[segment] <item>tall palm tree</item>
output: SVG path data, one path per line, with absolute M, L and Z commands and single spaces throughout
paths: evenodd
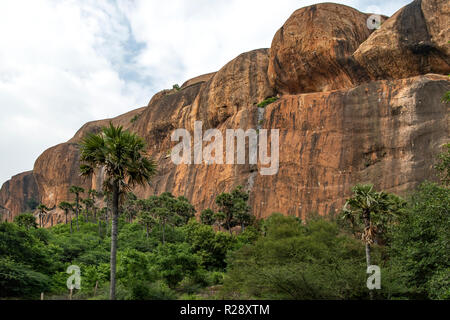
M 75 202 L 76 217 L 76 221 L 77 231 L 79 231 L 79 223 L 78 219 L 79 215 L 79 211 L 80 205 L 79 206 L 80 198 L 80 193 L 84 193 L 86 191 L 82 188 L 77 186 L 71 186 L 69 190 L 69 192 L 75 194 L 76 197 Z
M 101 230 L 102 220 L 106 221 L 105 222 L 106 227 L 107 225 L 107 208 L 105 207 L 99 210 L 98 221 L 98 232 L 100 237 L 101 235 Z
M 150 179 L 156 172 L 156 165 L 154 161 L 145 154 L 145 143 L 143 139 L 119 126 L 115 127 L 111 122 L 109 127 L 104 127 L 101 133 L 97 134 L 90 134 L 85 137 L 80 144 L 81 153 L 80 158 L 80 170 L 82 176 L 91 176 L 98 168 L 103 168 L 105 173 L 104 189 L 112 192 L 112 218 L 111 241 L 111 256 L 110 260 L 111 268 L 110 299 L 115 301 L 116 269 L 116 259 L 118 228 L 119 204 L 120 198 L 133 187 L 137 185 L 141 185 L 150 184 Z
M 43 204 L 41 204 L 37 207 L 39 219 L 39 223 L 40 227 L 43 227 L 43 219 L 46 215 L 48 210 L 49 211 L 50 209 L 48 207 Z
M 100 193 L 94 189 L 90 189 L 88 192 L 89 197 L 93 200 L 92 201 L 93 205 L 92 204 L 93 214 L 94 222 L 96 221 L 97 215 L 97 210 L 99 209 L 96 205 L 96 200 L 100 195 Z
M 73 205 L 70 203 L 64 201 L 59 204 L 59 208 L 63 210 L 65 214 L 65 224 L 68 224 L 68 217 L 69 211 L 72 211 L 73 209 Z M 71 223 L 70 229 L 70 233 L 72 233 L 72 225 Z
M 170 224 L 170 219 L 172 215 L 168 208 L 162 207 L 157 207 L 152 210 L 152 212 L 160 223 L 162 227 L 162 240 L 163 246 L 165 243 L 165 232 L 166 226 L 169 222 Z
M 150 212 L 146 211 L 140 211 L 138 215 L 139 215 L 139 223 L 143 225 L 145 229 L 146 233 L 146 237 L 148 240 L 150 230 L 157 222 Z
M 94 201 L 90 198 L 86 198 L 88 199 L 82 199 L 81 201 L 85 206 L 85 211 L 84 209 L 85 217 L 85 221 L 88 222 L 90 214 L 90 209 L 93 208 L 94 204 Z
M 363 230 L 361 234 L 361 238 L 365 244 L 365 250 L 367 267 L 372 264 L 371 257 L 371 245 L 377 241 L 377 239 L 390 221 L 394 217 L 401 214 L 404 201 L 395 195 L 382 192 L 375 191 L 373 184 L 362 185 L 358 184 L 352 188 L 353 196 L 346 201 L 343 210 L 343 219 L 350 221 L 354 228 L 362 225 Z M 373 298 L 373 292 L 370 290 L 370 297 Z

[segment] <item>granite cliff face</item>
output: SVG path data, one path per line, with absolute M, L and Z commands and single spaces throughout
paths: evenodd
M 365 23 L 370 15 L 342 5 L 327 3 L 297 9 L 276 34 L 270 49 L 260 49 L 241 54 L 217 72 L 204 75 L 186 81 L 179 90 L 164 90 L 156 94 L 147 106 L 112 119 L 91 122 L 83 126 L 70 141 L 48 149 L 36 161 L 33 171 L 20 174 L 4 184 L 0 192 L 0 211 L 7 220 L 25 210 L 28 199 L 35 199 L 54 209 L 60 201 L 73 200 L 67 189 L 72 185 L 100 189 L 103 180 L 101 173 L 90 180 L 82 180 L 78 174 L 78 142 L 87 132 L 97 132 L 110 121 L 121 125 L 145 138 L 149 153 L 158 162 L 159 172 L 153 181 L 152 187 L 135 189 L 136 193 L 142 197 L 167 191 L 188 197 L 199 212 L 206 207 L 214 207 L 214 199 L 220 193 L 240 184 L 248 189 L 254 216 L 265 217 L 274 212 L 302 216 L 312 211 L 328 214 L 340 209 L 352 186 L 357 183 L 371 182 L 381 189 L 403 194 L 425 179 L 434 179 L 433 158 L 449 139 L 449 105 L 441 102 L 442 95 L 450 89 L 450 81 L 446 75 L 450 72 L 449 32 L 450 10 L 448 0 L 416 0 L 389 18 L 382 17 L 382 27 L 373 33 Z M 210 128 L 217 128 L 225 135 L 225 129 L 279 129 L 279 172 L 271 176 L 260 175 L 261 165 L 194 164 L 173 165 L 169 153 L 176 143 L 170 140 L 172 130 L 183 127 L 193 133 L 195 120 L 203 121 L 203 132 Z M 263 109 L 256 106 L 260 101 L 277 95 L 280 99 Z M 56 209 L 51 212 L 55 222 L 62 221 L 61 213 Z

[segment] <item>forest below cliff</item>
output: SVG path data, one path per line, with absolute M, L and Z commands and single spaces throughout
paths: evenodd
M 381 288 L 375 291 L 373 299 L 450 299 L 449 231 L 450 227 L 450 191 L 449 187 L 450 145 L 447 145 L 437 162 L 436 171 L 441 177 L 441 183 L 424 182 L 404 199 L 391 194 L 374 190 L 372 186 L 355 186 L 346 206 L 335 216 L 323 217 L 312 212 L 305 220 L 276 213 L 265 219 L 255 220 L 248 212 L 248 194 L 239 187 L 216 198 L 220 211 L 204 210 L 200 215 L 200 221 L 194 217 L 195 209 L 184 197 L 176 198 L 169 193 L 140 200 L 130 192 L 120 209 L 117 269 L 117 299 L 147 300 L 180 299 L 369 299 L 364 251 L 364 224 L 359 213 L 368 199 L 378 199 L 378 204 L 372 203 L 372 263 L 381 267 Z M 4 222 L 0 224 L 0 299 L 39 299 L 44 292 L 44 299 L 108 299 L 110 272 L 109 256 L 111 232 L 106 208 L 95 208 L 90 200 L 91 191 L 88 197 L 80 201 L 78 219 L 70 210 L 68 222 L 40 229 L 33 215 L 26 213 L 17 216 L 14 223 Z M 81 286 L 70 294 L 66 282 L 69 276 L 66 271 L 70 265 L 79 266 L 81 273 Z M 383 201 L 389 205 L 383 208 L 378 205 Z M 45 206 L 38 206 L 39 210 L 45 214 Z

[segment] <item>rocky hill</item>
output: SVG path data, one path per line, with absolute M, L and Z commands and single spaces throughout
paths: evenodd
M 79 153 L 77 144 L 87 132 L 97 132 L 110 121 L 133 131 L 146 139 L 149 153 L 158 161 L 159 171 L 151 188 L 135 190 L 140 197 L 167 191 L 185 196 L 200 210 L 214 206 L 215 196 L 237 185 L 244 185 L 250 192 L 250 202 L 254 216 L 265 217 L 274 212 L 302 216 L 313 211 L 326 215 L 340 209 L 354 184 L 361 182 L 373 182 L 377 188 L 402 194 L 426 179 L 434 180 L 433 159 L 443 144 L 449 141 L 449 105 L 441 102 L 441 98 L 450 88 L 450 2 L 446 0 L 416 0 L 389 17 L 381 17 L 382 27 L 374 31 L 366 27 L 370 15 L 342 5 L 326 3 L 306 7 L 295 11 L 275 35 L 270 49 L 259 49 L 241 54 L 218 71 L 186 81 L 179 90 L 165 90 L 156 94 L 146 106 L 115 118 L 87 123 L 67 142 L 48 149 L 36 160 L 33 171 L 19 174 L 4 184 L 0 191 L 0 211 L 7 220 L 25 210 L 32 199 L 52 207 L 65 200 L 73 200 L 68 191 L 69 186 L 78 185 L 88 188 L 101 188 L 101 174 L 86 182 L 79 177 Z M 206 165 L 174 165 L 168 155 L 175 144 L 170 138 L 173 129 L 186 128 L 192 132 L 196 120 L 203 120 L 203 130 L 216 127 L 223 132 L 229 128 L 276 128 L 280 130 L 279 145 L 280 160 L 278 174 L 265 176 L 258 173 L 262 165 Z M 278 101 L 258 109 L 257 104 L 271 96 L 279 96 Z M 56 208 L 52 213 L 56 221 L 62 218 Z

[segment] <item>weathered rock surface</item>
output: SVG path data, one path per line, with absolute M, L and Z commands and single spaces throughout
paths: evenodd
M 294 12 L 282 27 L 278 30 L 273 39 L 270 54 L 268 74 L 270 82 L 280 93 L 289 94 L 324 91 L 352 87 L 363 76 L 351 69 L 352 65 L 349 59 L 356 50 L 369 36 L 372 30 L 368 29 L 367 22 L 369 15 L 360 12 L 350 7 L 332 3 L 322 3 L 300 9 Z
M 181 89 L 183 89 L 189 86 L 204 82 L 208 81 L 214 76 L 215 72 L 211 72 L 213 73 L 210 73 L 198 76 L 188 80 L 184 83 L 182 84 Z
M 450 84 L 446 76 L 429 75 L 391 81 L 376 81 L 351 89 L 330 92 L 283 96 L 280 100 L 266 108 L 264 127 L 271 128 L 280 128 L 280 169 L 277 175 L 269 176 L 257 176 L 252 193 L 254 213 L 261 216 L 276 212 L 300 216 L 314 211 L 321 214 L 330 213 L 341 208 L 349 194 L 352 186 L 357 183 L 374 183 L 377 189 L 403 194 L 427 179 L 434 180 L 433 158 L 441 149 L 442 144 L 449 141 L 450 134 L 448 105 L 441 102 L 442 93 L 450 89 Z
M 416 0 L 398 11 L 390 18 L 363 43 L 353 55 L 356 63 L 363 67 L 370 79 L 399 79 L 429 73 L 450 74 L 450 2 L 446 0 Z
M 12 220 L 14 216 L 29 209 L 30 202 L 34 202 L 39 200 L 39 190 L 34 175 L 32 171 L 28 171 L 12 177 L 9 181 L 5 182 L 0 190 L 0 218 Z
M 450 87 L 445 62 L 450 58 L 445 43 L 449 34 L 440 32 L 448 29 L 448 2 L 423 0 L 418 7 L 416 2 L 402 9 L 386 21 L 380 29 L 372 33 L 366 26 L 367 15 L 345 6 L 334 4 L 320 4 L 295 11 L 275 37 L 271 49 L 260 49 L 241 54 L 215 73 L 200 76 L 186 81 L 179 90 L 164 90 L 154 95 L 147 106 L 112 119 L 91 122 L 83 126 L 70 141 L 46 150 L 37 160 L 33 171 L 19 175 L 3 185 L 0 194 L 0 212 L 11 212 L 10 218 L 24 210 L 27 198 L 34 197 L 53 209 L 61 201 L 74 199 L 67 191 L 71 185 L 101 189 L 103 178 L 100 174 L 86 181 L 78 176 L 78 143 L 85 134 L 98 131 L 110 121 L 119 124 L 145 138 L 149 153 L 158 163 L 159 171 L 151 187 L 135 189 L 141 198 L 166 191 L 187 197 L 198 210 L 215 206 L 214 199 L 220 193 L 240 184 L 249 190 L 253 213 L 258 217 L 265 217 L 276 211 L 301 217 L 313 210 L 324 215 L 340 209 L 353 184 L 371 182 L 381 189 L 401 193 L 411 189 L 425 179 L 434 180 L 433 158 L 450 136 L 448 104 L 441 103 L 441 97 Z M 280 129 L 280 171 L 274 176 L 260 176 L 261 166 L 247 164 L 241 165 L 211 164 L 173 165 L 169 153 L 176 143 L 170 140 L 172 130 L 185 127 L 192 133 L 195 120 L 203 120 L 203 131 L 217 127 L 225 137 L 225 129 Z M 417 22 L 419 8 L 425 23 L 408 30 L 402 12 L 412 11 Z M 420 34 L 426 28 L 432 49 L 412 52 L 413 48 L 422 46 Z M 263 109 L 257 108 L 256 104 L 278 93 L 280 99 Z M 54 222 L 63 221 L 61 212 L 55 209 L 50 216 L 55 216 Z M 402 37 L 408 36 L 414 32 L 405 45 Z M 430 71 L 441 74 L 426 74 Z

